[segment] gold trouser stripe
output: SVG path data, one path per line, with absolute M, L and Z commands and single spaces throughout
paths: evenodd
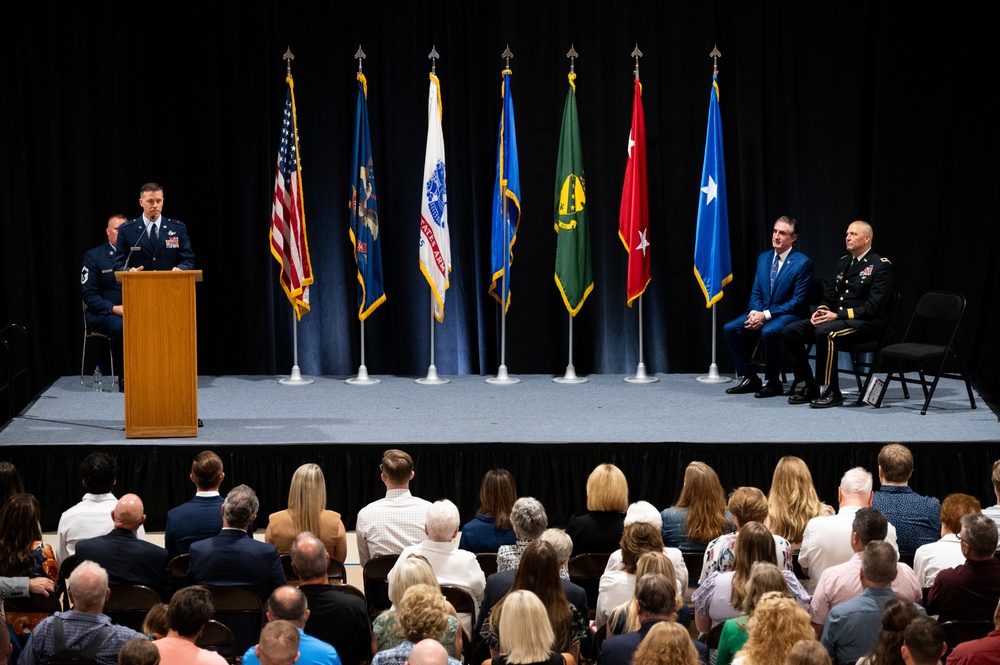
M 832 332 L 828 336 L 828 341 L 826 353 L 826 358 L 824 380 L 820 385 L 824 385 L 829 386 L 831 381 L 832 372 L 831 368 L 833 363 L 834 355 L 837 351 L 835 347 L 834 338 L 844 337 L 855 332 L 854 328 L 848 327 Z

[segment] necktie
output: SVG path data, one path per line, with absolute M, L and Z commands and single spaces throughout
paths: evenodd
M 772 290 L 779 268 L 779 255 L 776 253 L 772 262 L 770 273 L 770 287 Z
M 157 230 L 157 226 L 154 221 L 150 226 L 149 236 L 154 252 L 155 252 L 157 245 L 158 237 Z

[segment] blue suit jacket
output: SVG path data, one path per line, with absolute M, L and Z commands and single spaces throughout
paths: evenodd
M 223 496 L 205 497 L 196 496 L 189 501 L 168 511 L 164 536 L 165 547 L 171 558 L 179 554 L 188 553 L 191 543 L 218 535 L 222 528 L 221 508 L 224 501 Z
M 255 540 L 244 531 L 233 529 L 223 529 L 219 535 L 192 543 L 190 549 L 189 577 L 197 584 L 214 586 L 238 587 L 252 590 L 265 602 L 275 588 L 286 584 L 286 577 L 276 548 L 272 545 Z
M 115 528 L 106 535 L 82 540 L 77 543 L 75 552 L 77 561 L 91 560 L 97 563 L 107 570 L 110 585 L 143 585 L 154 589 L 165 602 L 170 597 L 170 587 L 167 566 L 168 559 L 166 550 L 152 543 L 139 539 L 133 531 L 121 528 Z
M 84 256 L 81 274 L 81 286 L 83 299 L 87 306 L 87 314 L 99 317 L 111 314 L 112 307 L 122 304 L 121 284 L 117 281 L 114 275 L 114 262 L 115 248 L 106 242 L 101 245 L 88 250 Z
M 808 298 L 813 278 L 813 263 L 807 256 L 793 248 L 787 257 L 776 278 L 773 291 L 770 286 L 770 271 L 774 253 L 773 249 L 761 253 L 758 259 L 755 277 L 747 312 L 753 310 L 760 311 L 769 310 L 773 318 L 790 314 L 798 318 L 807 318 L 810 314 Z
M 172 270 L 175 266 L 182 270 L 194 270 L 194 255 L 187 233 L 185 224 L 180 221 L 161 216 L 161 220 L 156 247 L 152 246 L 151 240 L 146 232 L 144 219 L 140 216 L 119 226 L 115 258 L 116 270 L 123 270 L 127 260 L 129 268 L 142 266 L 144 270 Z

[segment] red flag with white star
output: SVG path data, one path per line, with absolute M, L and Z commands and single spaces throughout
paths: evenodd
M 646 161 L 646 143 L 645 124 L 641 96 L 641 83 L 636 76 L 631 127 L 628 145 L 628 160 L 625 175 L 620 212 L 619 235 L 628 254 L 627 303 L 630 308 L 633 301 L 642 295 L 650 281 L 650 268 L 648 196 Z

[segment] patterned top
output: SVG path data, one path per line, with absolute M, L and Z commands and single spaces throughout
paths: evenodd
M 404 641 L 399 646 L 383 651 L 379 651 L 371 661 L 371 665 L 405 665 L 405 664 L 415 643 Z M 462 665 L 459 661 L 449 655 L 448 660 L 448 665 Z
M 80 650 L 86 648 L 104 626 L 111 627 L 96 655 L 96 661 L 102 665 L 116 665 L 118 661 L 118 652 L 127 640 L 144 636 L 130 628 L 113 624 L 110 618 L 105 615 L 70 610 L 66 612 L 56 612 L 54 616 L 62 619 L 65 645 L 67 649 Z M 50 616 L 40 623 L 31 633 L 17 662 L 27 665 L 43 662 L 55 653 L 54 618 Z
M 386 491 L 386 496 L 365 506 L 358 514 L 355 530 L 360 564 L 364 565 L 373 557 L 390 554 L 400 554 L 405 547 L 419 543 L 425 538 L 424 527 L 427 511 L 431 504 L 427 501 L 411 495 L 409 489 L 394 489 Z
M 379 652 L 398 647 L 406 641 L 404 637 L 396 631 L 398 624 L 395 610 L 391 609 L 378 615 L 372 624 L 373 632 L 377 639 Z M 460 627 L 458 619 L 454 616 L 449 615 L 445 632 L 436 640 L 443 645 L 450 657 L 456 657 L 455 650 L 457 634 Z
M 692 595 L 692 601 L 694 605 L 696 615 L 711 618 L 713 627 L 727 619 L 739 617 L 742 613 L 742 608 L 734 608 L 730 602 L 734 571 L 711 574 L 705 581 Z M 810 606 L 810 597 L 808 593 L 791 571 L 783 570 L 782 572 L 793 598 L 804 610 L 808 611 Z
M 505 545 L 498 548 L 497 555 L 497 572 L 502 572 L 508 570 L 516 570 L 519 564 L 520 559 L 525 549 L 532 541 L 530 540 L 518 539 L 514 545 Z M 569 580 L 568 566 L 564 565 L 560 567 L 559 575 L 561 579 Z
M 739 533 L 723 534 L 709 543 L 705 552 L 699 584 L 703 584 L 710 573 L 731 571 L 735 566 L 735 559 L 734 546 Z M 780 567 L 786 570 L 793 570 L 792 547 L 786 539 L 774 534 L 777 558 Z
M 568 652 L 573 646 L 581 643 L 588 633 L 589 617 L 584 618 L 573 603 L 568 603 L 570 614 L 570 644 L 554 645 L 561 652 Z M 491 625 L 491 621 L 487 619 L 482 623 L 481 635 L 490 649 L 500 651 L 499 625 Z
M 873 496 L 872 507 L 878 510 L 896 527 L 898 550 L 903 553 L 913 553 L 922 545 L 937 541 L 940 537 L 940 502 L 937 498 L 920 495 L 907 486 L 883 485 Z

